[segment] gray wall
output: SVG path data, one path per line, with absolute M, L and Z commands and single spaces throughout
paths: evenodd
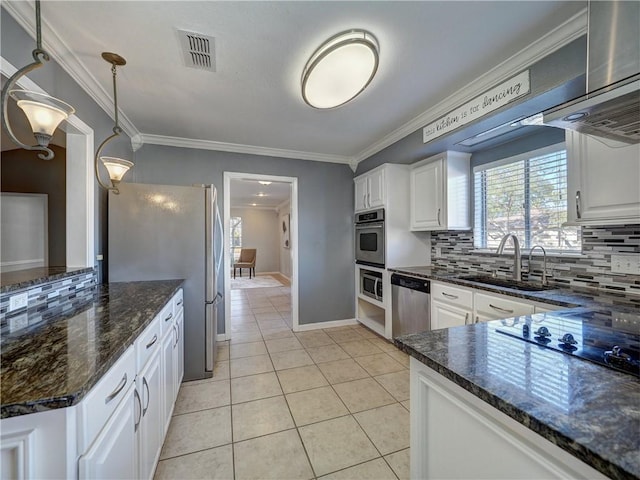
M 231 208 L 231 217 L 242 217 L 242 248 L 256 248 L 256 265 L 255 269 L 256 273 L 267 272 L 280 272 L 280 239 L 278 219 L 278 215 L 275 210 L 271 210 L 251 208 Z
M 29 74 L 30 78 L 51 95 L 61 99 L 72 105 L 76 110 L 76 116 L 94 129 L 94 150 L 108 136 L 112 134 L 113 121 L 95 102 L 55 61 L 51 60 L 43 66 Z M 33 61 L 31 53 L 35 46 L 35 42 L 15 21 L 3 8 L 0 17 L 1 32 L 0 43 L 0 52 L 2 56 L 16 67 L 20 68 Z M 95 185 L 95 254 L 106 253 L 107 231 L 107 223 L 106 208 L 107 196 L 105 191 L 100 189 L 96 180 Z M 105 149 L 105 154 L 127 158 L 132 158 L 131 147 L 127 136 L 123 133 L 121 138 L 115 140 Z M 104 76 L 110 78 L 111 74 L 109 65 L 105 64 Z M 119 82 L 118 89 L 126 89 L 126 84 Z M 102 52 L 88 52 L 99 56 Z M 99 284 L 105 278 L 98 279 Z
M 140 183 L 186 185 L 197 183 L 214 184 L 219 188 L 221 212 L 223 207 L 223 171 L 298 177 L 299 245 L 299 322 L 305 324 L 354 318 L 354 299 L 353 196 L 353 173 L 347 165 L 262 156 L 150 145 L 145 145 L 135 153 L 133 174 L 127 181 Z
M 583 36 L 542 59 L 530 67 L 531 93 L 522 99 L 515 101 L 492 114 L 439 139 L 424 144 L 422 140 L 422 127 L 416 131 L 358 164 L 356 175 L 366 172 L 384 163 L 395 163 L 410 164 L 446 150 L 469 152 L 486 149 L 485 143 L 472 148 L 467 148 L 456 145 L 456 143 L 517 118 L 529 116 L 553 107 L 585 93 L 586 51 L 586 37 Z M 530 133 L 534 127 L 526 127 L 521 130 Z
M 0 165 L 1 177 L 1 184 L 0 191 L 5 192 L 32 193 L 48 194 L 48 254 L 49 266 L 66 266 L 66 160 L 65 149 L 51 144 L 55 157 L 49 161 L 43 161 L 37 157 L 38 152 L 21 149 L 10 150 L 2 152 Z

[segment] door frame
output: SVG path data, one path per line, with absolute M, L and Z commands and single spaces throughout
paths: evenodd
M 92 128 L 74 114 L 69 116 L 60 126 L 66 133 L 66 250 L 66 266 L 70 268 L 83 267 L 95 267 L 96 258 L 95 253 L 95 206 L 94 188 L 95 182 L 93 161 L 94 157 L 94 132 Z M 49 95 L 44 89 L 24 75 L 18 81 L 16 85 L 21 88 Z M 0 73 L 7 78 L 11 77 L 18 69 L 0 55 Z
M 225 300 L 224 304 L 225 318 L 225 331 L 224 335 L 217 334 L 218 341 L 231 339 L 231 307 L 230 296 L 231 288 L 228 276 L 232 266 L 231 252 L 231 232 L 230 221 L 231 215 L 230 197 L 231 179 L 246 179 L 259 181 L 286 182 L 291 184 L 291 195 L 290 199 L 291 219 L 290 233 L 292 262 L 291 295 L 292 327 L 293 331 L 299 331 L 299 300 L 298 296 L 299 288 L 298 281 L 299 277 L 298 246 L 298 178 L 272 175 L 235 172 L 223 172 L 223 194 L 224 210 L 223 214 L 224 242 L 224 250 Z

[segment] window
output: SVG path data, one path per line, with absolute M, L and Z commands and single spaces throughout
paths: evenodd
M 231 229 L 231 257 L 234 262 L 238 260 L 240 255 L 240 251 L 242 246 L 242 217 L 231 217 L 230 223 Z
M 517 236 L 522 247 L 526 249 L 539 245 L 550 251 L 581 251 L 580 227 L 562 227 L 567 220 L 567 158 L 564 144 L 559 144 L 474 168 L 475 215 L 474 234 L 474 247 L 495 250 L 505 234 L 512 233 Z

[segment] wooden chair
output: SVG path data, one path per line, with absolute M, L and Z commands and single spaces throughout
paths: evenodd
M 252 279 L 252 270 L 255 277 L 256 248 L 242 248 L 240 254 L 238 261 L 234 262 L 233 269 L 233 278 L 236 279 L 236 268 L 240 268 L 240 277 L 242 277 L 242 268 L 249 268 L 249 278 Z

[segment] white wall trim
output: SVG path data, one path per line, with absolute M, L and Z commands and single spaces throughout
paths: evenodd
M 158 145 L 219 151 L 276 157 L 289 158 L 334 163 L 349 164 L 351 157 L 310 152 L 257 146 L 214 141 L 212 140 L 193 139 L 149 134 L 141 134 L 143 143 Z
M 291 228 L 290 232 L 292 259 L 291 303 L 293 331 L 297 330 L 299 323 L 299 271 L 298 212 L 298 178 L 269 175 L 234 172 L 223 172 L 223 193 L 224 209 L 223 213 L 224 251 L 225 298 L 230 300 L 231 290 L 229 275 L 232 264 L 230 242 L 231 234 L 230 223 L 231 213 L 230 197 L 231 179 L 245 179 L 284 182 L 291 183 Z M 231 301 L 224 301 L 225 319 L 225 339 L 231 339 Z
M 586 8 L 520 51 L 469 83 L 459 90 L 387 135 L 377 142 L 355 155 L 354 159 L 357 164 L 453 110 L 481 94 L 489 88 L 506 80 L 581 36 L 587 33 L 587 10 Z
M 63 125 L 67 131 L 66 204 L 66 255 L 67 267 L 95 267 L 95 235 L 94 224 L 95 220 L 94 203 L 94 167 L 93 162 L 94 134 L 93 129 L 74 114 L 70 116 Z M 41 87 L 24 75 L 18 80 L 17 85 L 21 88 L 47 94 Z M 0 56 L 0 73 L 9 79 L 18 69 L 4 58 Z
M 43 47 L 49 54 L 79 85 L 106 113 L 110 118 L 115 119 L 113 98 L 110 93 L 105 90 L 72 50 L 68 46 L 46 20 L 46 11 L 42 16 L 42 31 Z M 16 2 L 3 2 L 2 6 L 34 40 L 36 35 L 35 20 L 35 6 L 33 2 L 18 1 Z M 119 108 L 119 122 L 122 129 L 132 140 L 132 147 L 134 151 L 140 146 L 133 142 L 134 137 L 140 139 L 140 133 L 130 119 Z M 54 9 L 55 2 L 43 2 L 44 9 L 48 3 Z M 110 75 L 109 67 L 105 65 L 105 75 Z
M 354 318 L 351 319 L 335 320 L 334 321 L 320 322 L 315 323 L 298 325 L 297 328 L 294 328 L 294 331 L 298 332 L 315 330 L 329 328 L 345 326 L 357 325 L 359 322 Z

